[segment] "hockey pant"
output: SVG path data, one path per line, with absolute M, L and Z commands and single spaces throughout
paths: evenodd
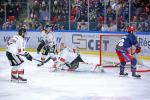
M 56 50 L 55 49 L 55 45 L 51 47 L 52 46 L 46 45 L 48 46 L 44 46 L 43 49 L 42 55 L 48 55 L 48 53 L 54 53 L 55 55 Z
M 37 53 L 39 53 L 45 44 L 45 42 L 43 41 L 41 41 L 37 48 Z
M 130 53 L 126 51 L 122 52 L 123 51 L 116 50 L 116 52 L 120 61 L 121 65 L 120 66 L 120 72 L 124 72 L 125 67 L 126 63 L 127 62 L 131 62 L 131 70 L 132 72 L 136 72 L 136 66 L 137 62 L 135 58 L 131 55 L 130 54 Z
M 11 78 L 13 76 L 17 78 L 20 76 L 23 77 L 24 73 L 24 70 L 22 65 L 24 61 L 19 55 L 15 55 L 7 51 L 6 54 L 7 57 L 9 61 L 11 66 L 12 66 L 11 73 Z
M 79 54 L 71 63 L 67 62 L 64 61 L 66 60 L 62 58 L 60 58 L 61 63 L 62 62 L 64 62 L 65 65 L 70 69 L 77 69 L 79 66 L 79 62 L 84 62 L 80 56 Z

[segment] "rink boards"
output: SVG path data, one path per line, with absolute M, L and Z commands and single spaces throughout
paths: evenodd
M 58 31 L 60 32 L 55 32 L 56 40 L 58 45 L 63 42 L 70 47 L 76 47 L 80 48 L 81 52 L 82 53 L 91 54 L 95 54 L 99 55 L 100 45 L 100 34 L 111 34 L 109 35 L 116 34 L 127 34 L 124 32 L 120 33 L 116 32 L 106 32 L 102 33 L 98 32 L 80 31 Z M 146 59 L 150 59 L 150 35 L 148 35 L 145 33 L 139 33 L 138 36 L 138 40 L 142 48 L 142 56 Z M 26 48 L 30 49 L 32 51 L 36 49 L 39 43 L 41 37 L 41 33 L 38 31 L 28 31 L 27 38 L 26 36 L 27 43 Z M 115 51 L 114 47 L 115 49 L 116 40 L 120 39 L 120 37 L 116 37 L 108 36 L 101 42 L 104 43 L 103 48 L 107 55 L 111 55 L 114 56 Z M 3 49 L 6 48 L 6 44 L 9 39 L 15 34 L 16 34 L 16 31 L 0 31 L 0 46 L 1 50 L 5 50 Z

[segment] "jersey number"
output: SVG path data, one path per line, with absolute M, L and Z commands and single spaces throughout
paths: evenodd
M 119 46 L 123 46 L 125 40 L 124 39 L 120 39 L 122 40 L 119 40 L 118 45 Z

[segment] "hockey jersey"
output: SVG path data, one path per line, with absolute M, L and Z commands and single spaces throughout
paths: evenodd
M 65 60 L 67 63 L 71 63 L 78 55 L 75 51 L 74 53 L 74 50 L 70 48 L 66 47 L 62 49 L 59 57 L 65 59 Z
M 137 38 L 134 34 L 130 34 L 129 32 L 129 34 L 121 38 L 121 41 L 120 39 L 116 47 L 117 50 L 121 49 L 128 50 L 134 45 L 134 46 L 139 47 L 141 46 L 139 44 Z
M 45 43 L 47 45 L 51 46 L 51 47 L 56 44 L 56 39 L 53 33 L 48 33 L 48 34 L 44 32 L 46 31 L 42 31 L 42 39 Z
M 25 51 L 24 51 L 26 43 L 26 40 L 22 37 L 18 35 L 14 35 L 13 37 L 8 40 L 7 45 L 7 51 L 11 53 L 16 55 L 19 54 L 24 54 Z

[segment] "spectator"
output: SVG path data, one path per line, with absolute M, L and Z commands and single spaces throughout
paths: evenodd
M 77 29 L 80 30 L 87 30 L 88 28 L 88 23 L 86 21 L 85 23 L 83 19 L 80 23 L 79 21 L 78 24 Z

